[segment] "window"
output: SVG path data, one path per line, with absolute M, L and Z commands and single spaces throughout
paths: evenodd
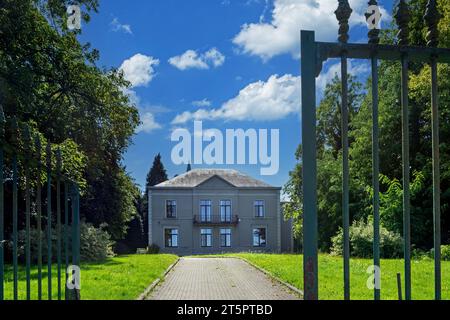
M 227 228 L 228 229 L 220 229 L 220 246 L 223 247 L 231 247 L 231 229 Z
M 256 200 L 254 203 L 255 213 L 255 217 L 264 217 L 265 215 L 264 200 Z
M 231 222 L 231 200 L 221 200 L 220 203 L 220 216 L 221 222 Z
M 253 230 L 253 246 L 256 247 L 265 247 L 266 245 L 266 228 L 256 228 L 254 229 Z
M 201 247 L 212 247 L 212 229 L 201 229 Z
M 174 200 L 166 200 L 166 218 L 176 218 L 176 201 Z
M 174 228 L 168 228 L 166 229 L 165 230 L 165 247 L 174 248 L 178 247 L 178 229 Z
M 211 222 L 211 200 L 201 200 L 200 203 L 200 212 L 201 222 Z

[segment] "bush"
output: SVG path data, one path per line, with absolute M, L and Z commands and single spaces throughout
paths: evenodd
M 450 245 L 441 245 L 441 260 L 444 261 L 450 261 Z M 428 256 L 430 257 L 428 258 L 434 259 L 434 248 L 432 248 L 429 252 Z
M 155 244 L 153 244 L 147 248 L 147 253 L 150 254 L 158 254 L 160 250 L 159 246 Z
M 104 226 L 100 226 L 100 228 L 95 228 L 92 224 L 81 222 L 80 225 L 80 257 L 81 261 L 92 262 L 105 260 L 106 258 L 114 256 L 112 249 L 113 244 L 107 231 L 104 230 Z M 30 228 L 30 238 L 31 258 L 33 263 L 37 263 L 38 257 L 38 237 L 39 233 L 36 228 Z M 25 259 L 25 248 L 26 234 L 25 230 L 20 230 L 18 236 L 19 237 L 18 248 L 19 260 L 24 261 Z M 52 229 L 52 260 L 56 262 L 57 256 L 57 234 L 56 229 Z M 47 261 L 47 232 L 44 230 L 41 231 L 42 243 L 42 257 L 43 261 Z M 62 226 L 61 245 L 62 262 L 64 260 L 64 229 Z M 71 255 L 71 228 L 68 235 L 69 247 L 69 255 Z
M 82 223 L 80 227 L 80 253 L 82 261 L 102 261 L 114 256 L 113 247 L 114 243 L 111 239 L 110 235 L 105 229 L 106 225 L 101 225 L 100 228 L 96 228 L 92 225 L 87 223 Z
M 450 245 L 441 245 L 441 260 L 446 261 L 450 261 Z
M 355 221 L 350 228 L 349 232 L 350 240 L 350 253 L 352 257 L 367 258 L 373 257 L 373 226 L 371 223 L 367 223 L 362 220 L 360 221 Z M 380 227 L 380 256 L 383 258 L 397 258 L 402 256 L 403 249 L 402 246 L 402 239 L 399 234 L 392 232 L 381 226 Z M 331 254 L 338 255 L 342 255 L 343 251 L 343 231 L 341 227 L 338 234 L 332 238 L 332 243 Z

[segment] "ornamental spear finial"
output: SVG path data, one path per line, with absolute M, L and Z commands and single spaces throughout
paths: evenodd
M 437 47 L 438 43 L 438 35 L 439 37 L 438 24 L 440 19 L 440 15 L 437 8 L 437 4 L 436 0 L 429 0 L 426 7 L 426 11 L 424 17 L 425 22 L 428 30 L 426 37 L 427 45 L 431 47 Z
M 349 38 L 348 31 L 349 33 L 349 24 L 348 22 L 351 15 L 353 11 L 350 6 L 348 2 L 348 0 L 338 0 L 339 4 L 337 9 L 335 12 L 335 14 L 340 26 L 339 29 L 339 36 L 338 38 L 339 42 L 343 43 L 347 43 L 347 42 Z
M 399 28 L 398 37 L 398 44 L 404 46 L 408 45 L 409 41 L 409 30 L 410 12 L 409 8 L 405 0 L 400 0 L 400 1 L 397 7 L 394 17 Z

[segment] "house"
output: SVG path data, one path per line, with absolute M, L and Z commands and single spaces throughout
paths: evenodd
M 148 193 L 149 209 L 149 229 L 148 238 L 149 245 L 158 245 L 162 253 L 172 253 L 180 255 L 249 251 L 272 252 L 292 251 L 292 222 L 283 220 L 280 204 L 280 194 L 281 188 L 272 186 L 235 170 L 221 169 L 195 169 L 150 188 Z

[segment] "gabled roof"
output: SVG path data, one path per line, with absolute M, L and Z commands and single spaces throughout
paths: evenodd
M 187 188 L 192 188 L 200 185 L 213 177 L 217 177 L 237 188 L 276 188 L 264 182 L 251 177 L 238 171 L 229 169 L 194 169 L 155 186 L 152 188 L 170 188 L 174 187 Z

